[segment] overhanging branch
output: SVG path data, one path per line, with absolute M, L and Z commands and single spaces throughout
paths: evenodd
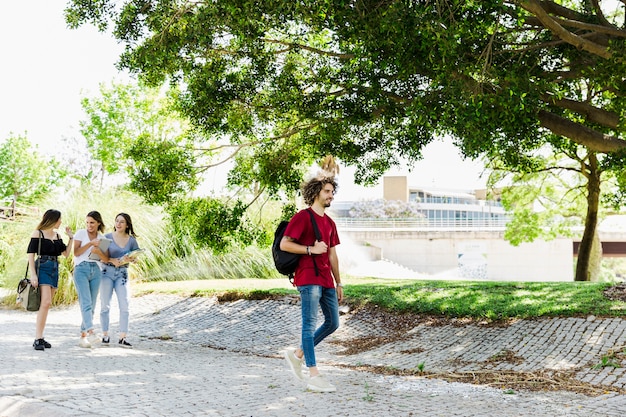
M 620 151 L 626 149 L 626 141 L 619 138 L 601 133 L 581 124 L 577 123 L 544 110 L 541 110 L 538 114 L 541 126 L 545 127 L 555 134 L 568 138 L 575 142 L 588 148 L 589 150 L 600 153 L 607 153 Z
M 545 102 L 558 107 L 574 111 L 575 112 L 586 117 L 590 121 L 607 127 L 613 129 L 617 129 L 619 122 L 619 115 L 615 113 L 599 108 L 593 106 L 589 104 L 569 99 L 559 99 L 551 95 L 545 94 L 540 98 Z
M 540 20 L 543 25 L 561 39 L 577 48 L 607 59 L 611 58 L 612 54 L 608 51 L 606 47 L 597 44 L 572 33 L 564 28 L 555 18 L 551 17 L 537 0 L 523 0 L 519 2 L 520 6 Z

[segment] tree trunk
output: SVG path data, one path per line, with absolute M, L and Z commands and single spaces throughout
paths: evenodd
M 589 163 L 586 177 L 587 179 L 587 212 L 585 220 L 585 226 L 578 253 L 578 258 L 576 266 L 575 281 L 589 281 L 591 277 L 590 270 L 590 262 L 592 251 L 594 235 L 595 235 L 598 221 L 598 213 L 600 193 L 600 178 L 601 172 L 598 168 L 598 162 L 595 154 L 590 152 L 589 159 Z
M 589 265 L 589 271 L 588 275 L 590 281 L 594 282 L 598 282 L 601 278 L 602 267 L 602 247 L 599 235 L 597 228 L 594 235 Z
M 10 218 L 13 219 L 17 218 L 16 217 L 16 205 L 17 195 L 14 195 L 12 200 L 11 207 L 11 214 Z

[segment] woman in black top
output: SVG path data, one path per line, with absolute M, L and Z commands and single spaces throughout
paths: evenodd
M 71 246 L 64 243 L 56 230 L 61 226 L 61 211 L 50 209 L 45 212 L 41 221 L 31 236 L 30 242 L 27 250 L 30 274 L 30 280 L 33 287 L 40 287 L 41 301 L 36 320 L 36 336 L 33 346 L 36 350 L 44 350 L 44 348 L 51 348 L 50 344 L 42 338 L 50 306 L 58 285 L 58 256 L 63 255 L 67 257 L 71 251 Z M 71 241 L 73 238 L 73 231 L 67 226 L 65 231 Z M 39 254 L 36 260 L 35 255 Z

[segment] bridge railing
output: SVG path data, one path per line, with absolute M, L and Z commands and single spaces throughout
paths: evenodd
M 393 229 L 416 230 L 448 230 L 452 231 L 471 230 L 504 230 L 506 224 L 509 219 L 425 219 L 421 218 L 413 219 L 391 219 L 369 218 L 333 218 L 338 226 L 344 228 Z

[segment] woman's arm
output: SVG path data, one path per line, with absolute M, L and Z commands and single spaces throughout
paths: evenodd
M 28 261 L 30 273 L 30 277 L 31 285 L 34 287 L 38 287 L 38 278 L 36 269 L 35 264 L 35 254 L 33 253 L 28 253 Z
M 62 254 L 63 256 L 68 257 L 71 252 L 72 246 L 72 242 L 74 238 L 74 234 L 71 229 L 70 227 L 66 227 L 65 231 L 68 237 L 68 243 L 66 247 L 66 249 Z
M 98 247 L 100 241 L 99 237 L 88 242 L 85 246 L 81 246 L 83 241 L 74 239 L 74 254 L 75 256 L 79 256 L 86 252 L 90 247 L 93 248 L 92 251 L 99 254 L 102 253 L 98 248 L 99 253 L 94 250 L 94 249 Z

